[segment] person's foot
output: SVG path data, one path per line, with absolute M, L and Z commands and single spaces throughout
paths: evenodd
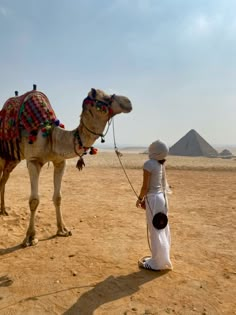
M 153 271 L 159 271 L 161 270 L 155 269 L 153 269 L 147 261 L 148 260 L 152 257 L 149 256 L 148 256 L 141 258 L 138 262 L 138 264 L 139 268 L 140 268 Z

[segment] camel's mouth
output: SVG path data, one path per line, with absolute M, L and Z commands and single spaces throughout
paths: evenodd
M 132 110 L 132 106 L 131 102 L 127 97 L 123 96 L 121 96 L 113 95 L 113 99 L 117 102 L 122 110 L 122 112 L 127 113 L 131 112 Z
M 127 105 L 125 104 L 120 104 L 120 106 L 126 114 L 127 113 L 128 113 L 132 111 L 132 104 L 131 103 Z

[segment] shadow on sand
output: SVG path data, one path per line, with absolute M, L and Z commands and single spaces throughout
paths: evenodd
M 24 247 L 21 242 L 21 244 L 16 245 L 8 248 L 2 249 L 0 247 L 0 256 L 6 255 L 14 252 L 20 250 L 24 250 L 24 249 L 32 247 L 33 246 Z M 47 237 L 43 239 L 40 239 L 39 242 L 42 242 L 47 241 L 53 239 L 57 237 L 61 237 L 62 236 L 53 235 L 48 237 Z
M 6 275 L 2 276 L 0 276 L 0 287 L 7 287 L 13 284 L 13 280 L 11 279 Z
M 18 250 L 22 249 L 22 245 L 20 244 L 18 245 L 16 245 L 8 248 L 2 249 L 0 249 L 0 256 L 1 256 L 12 253 Z
M 69 309 L 62 315 L 92 315 L 96 309 L 100 306 L 104 304 L 133 294 L 138 291 L 140 286 L 145 283 L 151 281 L 160 277 L 167 273 L 168 271 L 155 272 L 153 271 L 140 270 L 140 271 L 129 274 L 124 276 L 120 276 L 116 277 L 110 276 L 103 281 L 98 283 L 90 290 L 82 294 L 76 303 Z

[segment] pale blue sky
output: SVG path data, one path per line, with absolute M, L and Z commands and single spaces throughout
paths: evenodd
M 32 88 L 32 84 L 36 83 L 39 89 L 47 94 L 60 120 L 66 125 L 67 129 L 73 129 L 78 125 L 82 101 L 91 87 L 102 89 L 107 92 L 127 95 L 133 103 L 133 113 L 116 116 L 115 123 L 117 145 L 146 145 L 159 138 L 172 145 L 191 129 L 194 129 L 212 145 L 221 144 L 236 145 L 236 0 L 230 0 L 63 0 L 0 0 L 0 99 L 2 106 L 6 99 L 14 95 L 15 90 L 24 93 Z M 112 128 L 106 138 L 106 144 L 112 144 Z

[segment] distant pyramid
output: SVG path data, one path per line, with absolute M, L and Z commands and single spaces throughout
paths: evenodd
M 227 158 L 232 157 L 233 157 L 232 151 L 231 153 L 228 149 L 224 149 L 220 154 L 219 152 L 219 156 L 222 157 L 229 157 Z
M 170 147 L 169 154 L 173 155 L 182 156 L 199 156 L 212 157 L 216 157 L 218 156 L 218 152 L 208 143 L 193 129 L 192 129 L 184 136 L 177 142 L 172 146 Z

